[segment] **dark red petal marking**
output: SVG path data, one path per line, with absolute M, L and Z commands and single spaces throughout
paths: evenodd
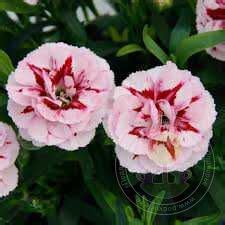
M 192 98 L 190 104 L 195 102 L 199 100 L 200 98 L 200 96 L 195 96 L 193 97 Z
M 146 127 L 134 127 L 129 133 L 129 134 L 134 135 L 140 138 L 147 138 L 145 135 L 141 134 L 141 131 Z
M 192 124 L 191 126 L 189 122 L 183 121 L 179 121 L 177 125 L 177 130 L 180 131 L 184 130 L 185 131 L 191 131 L 197 133 L 199 133 L 199 130 L 192 126 Z
M 139 91 L 131 87 L 128 87 L 130 88 L 126 88 L 131 92 L 132 95 L 137 96 L 141 96 L 147 99 L 154 99 L 154 91 L 150 89 L 141 91 Z
M 169 137 L 167 137 L 167 141 L 166 142 L 160 141 L 152 140 L 150 144 L 151 144 L 152 148 L 154 145 L 158 145 L 160 144 L 164 145 L 171 156 L 173 160 L 174 159 L 175 161 L 176 157 L 176 154 L 174 146 L 171 141 Z
M 44 100 L 43 98 L 43 103 L 48 107 L 53 110 L 57 110 L 60 109 L 60 106 L 49 100 L 50 99 L 45 98 Z
M 84 90 L 89 91 L 93 91 L 97 93 L 100 93 L 102 91 L 99 89 L 97 89 L 89 87 Z
M 70 104 L 62 108 L 65 109 L 70 109 L 68 108 L 83 110 L 87 108 L 87 106 L 83 104 L 83 103 L 78 100 L 73 100 Z
M 42 77 L 43 72 L 42 69 L 32 64 L 30 64 L 28 63 L 29 68 L 31 69 L 35 76 L 36 83 L 44 89 L 45 85 L 44 84 L 44 79 Z
M 179 83 L 178 85 L 171 89 L 166 90 L 159 93 L 157 97 L 157 100 L 164 99 L 165 99 L 172 105 L 174 105 L 174 101 L 176 97 L 177 92 L 180 90 L 183 85 L 183 83 Z
M 176 158 L 176 154 L 174 146 L 171 142 L 169 137 L 168 136 L 167 141 L 165 144 L 166 147 L 171 156 L 175 161 Z
M 32 106 L 28 106 L 25 108 L 24 109 L 21 113 L 25 113 L 23 114 L 29 113 L 34 111 L 34 108 Z
M 65 76 L 68 75 L 72 75 L 72 56 L 68 57 L 65 61 L 63 65 L 56 74 L 53 78 L 52 80 L 54 84 L 58 84 L 61 79 Z
M 151 118 L 152 117 L 148 114 L 144 114 L 143 112 L 142 118 L 143 120 L 147 120 Z
M 132 109 L 137 112 L 141 112 L 141 111 L 144 106 L 143 102 L 142 105 L 139 107 Z
M 153 101 L 154 97 L 154 91 L 153 91 L 150 89 L 146 90 L 141 91 L 141 95 L 144 97 L 148 99 L 152 99 Z
M 7 157 L 5 157 L 1 155 L 0 154 L 0 159 L 5 159 Z
M 224 20 L 225 18 L 225 9 L 221 8 L 219 8 L 217 9 L 211 10 L 213 9 L 207 9 L 207 13 L 212 19 L 219 20 Z

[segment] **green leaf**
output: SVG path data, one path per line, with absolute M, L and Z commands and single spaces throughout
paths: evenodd
M 75 225 L 79 223 L 81 207 L 80 208 L 80 204 L 76 197 L 67 196 L 64 201 L 63 204 L 62 208 L 61 208 L 59 217 L 60 223 L 62 225 Z
M 225 30 L 218 30 L 220 31 L 215 31 L 203 33 L 195 35 L 194 35 L 183 40 L 177 48 L 176 55 L 177 61 L 179 66 L 180 64 L 181 68 L 186 62 L 188 59 L 188 58 L 197 53 L 208 48 L 210 48 L 220 43 L 221 43 L 225 42 Z
M 138 45 L 136 44 L 129 44 L 125 46 L 118 50 L 120 51 L 117 52 L 117 56 L 119 57 L 132 53 L 140 51 L 144 51 L 144 49 Z
M 74 12 L 62 11 L 59 16 L 61 21 L 65 27 L 65 28 L 68 33 L 69 37 L 71 37 L 71 42 L 73 42 L 76 44 L 80 45 L 84 45 L 87 41 L 87 35 L 83 25 L 82 25 L 76 17 L 76 15 Z
M 219 223 L 221 216 L 219 215 L 209 215 L 211 216 L 206 216 L 197 218 L 187 221 L 186 221 L 182 223 L 181 221 L 180 225 L 207 225 L 205 224 L 215 225 L 219 224 Z
M 171 34 L 169 47 L 171 52 L 175 52 L 177 48 L 177 47 L 181 42 L 183 39 L 187 38 L 190 34 L 191 29 L 190 12 L 187 10 L 182 10 L 181 13 L 180 17 L 178 21 Z
M 0 50 L 0 80 L 4 82 L 5 83 L 6 83 L 9 75 L 14 69 L 13 65 L 12 64 L 11 59 L 9 57 L 4 51 Z
M 129 225 L 143 225 L 145 224 L 141 221 L 137 219 L 132 219 L 134 220 L 130 221 Z
M 153 225 L 155 218 L 156 215 L 163 200 L 165 195 L 165 191 L 161 191 L 154 199 L 151 203 L 147 211 L 146 216 L 146 225 Z
M 168 59 L 168 57 L 165 53 L 157 44 L 150 36 L 148 33 L 148 26 L 146 25 L 143 30 L 143 40 L 146 47 L 149 51 L 150 52 L 156 57 L 164 64 L 165 64 Z
M 22 14 L 34 12 L 39 8 L 36 6 L 31 6 L 25 3 L 21 0 L 0 0 L 0 10 L 8 11 L 12 11 L 18 13 L 22 13 Z
M 225 184 L 225 178 L 223 173 L 219 173 L 219 172 L 215 174 L 214 179 L 209 191 L 212 198 L 216 204 L 219 209 L 220 209 L 221 213 L 225 214 L 225 198 L 224 194 Z
M 0 93 L 0 107 L 1 107 L 7 104 L 7 95 L 2 93 Z
M 164 17 L 157 13 L 154 13 L 153 11 L 152 19 L 152 23 L 157 35 L 164 45 L 165 46 L 167 47 L 169 42 L 170 33 L 170 29 Z

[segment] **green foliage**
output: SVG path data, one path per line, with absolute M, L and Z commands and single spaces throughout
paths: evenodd
M 150 36 L 149 32 L 148 34 L 148 30 L 149 30 L 147 26 L 145 26 L 143 32 L 143 40 L 147 49 L 154 55 L 164 64 L 165 64 L 168 59 L 168 57 L 165 53 L 157 44 Z
M 119 57 L 132 53 L 140 51 L 144 51 L 143 50 L 139 45 L 135 44 L 129 44 L 123 47 L 117 52 L 117 56 Z
M 3 81 L 1 82 L 6 83 L 7 81 L 8 76 L 13 70 L 14 69 L 11 61 L 9 57 L 4 51 L 0 50 L 0 81 Z
M 20 0 L 0 0 L 0 120 L 9 123 L 17 130 L 7 112 L 7 94 L 5 87 L 9 74 L 13 71 L 18 62 L 30 52 L 45 42 L 57 42 L 62 41 L 74 45 L 87 47 L 106 59 L 115 73 L 115 80 L 118 85 L 132 72 L 149 69 L 171 60 L 177 63 L 179 67 L 185 67 L 201 79 L 205 86 L 213 95 L 217 106 L 218 116 L 214 129 L 214 136 L 211 143 L 215 155 L 216 165 L 216 171 L 214 180 L 208 193 L 195 207 L 178 215 L 164 216 L 157 216 L 160 212 L 159 206 L 173 193 L 183 188 L 182 183 L 177 182 L 175 187 L 168 183 L 157 186 L 153 184 L 148 184 L 148 189 L 157 197 L 148 199 L 137 196 L 131 193 L 129 197 L 137 204 L 132 204 L 121 191 L 115 173 L 115 164 L 114 143 L 106 135 L 102 127 L 98 128 L 95 138 L 90 145 L 80 151 L 70 152 L 63 151 L 55 147 L 45 147 L 40 149 L 18 137 L 21 147 L 20 154 L 17 163 L 20 173 L 20 182 L 18 188 L 6 198 L 0 199 L 0 224 L 13 225 L 77 225 L 93 224 L 122 225 L 201 225 L 206 224 L 215 225 L 223 222 L 225 210 L 225 157 L 224 142 L 225 122 L 225 101 L 224 97 L 225 83 L 224 73 L 225 69 L 225 64 L 212 58 L 205 53 L 205 49 L 225 41 L 225 31 L 216 31 L 197 35 L 195 25 L 195 0 L 183 0 L 165 1 L 165 7 L 157 6 L 157 1 L 147 0 L 107 0 L 115 11 L 115 15 L 102 15 L 92 0 L 40 0 L 38 6 L 31 6 Z M 187 185 L 192 186 L 200 181 L 200 177 L 198 171 L 202 171 L 204 165 L 200 163 L 192 169 L 193 175 L 192 180 Z M 84 20 L 80 20 L 77 14 L 78 8 L 84 15 Z M 136 186 L 137 180 L 135 174 L 128 174 Z M 88 12 L 95 16 L 92 20 Z M 179 177 L 179 172 L 171 175 Z M 208 188 L 201 185 L 203 191 Z M 172 202 L 178 199 L 172 198 Z

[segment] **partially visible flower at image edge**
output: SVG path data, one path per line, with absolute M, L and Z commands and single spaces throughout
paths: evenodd
M 32 5 L 36 5 L 37 4 L 39 0 L 24 0 L 25 3 Z
M 225 29 L 225 0 L 198 0 L 197 3 L 196 12 L 197 16 L 196 23 L 197 29 L 199 33 L 207 32 L 212 31 L 221 30 Z M 224 61 L 225 61 L 225 43 L 224 43 L 216 45 L 212 48 L 207 49 L 207 52 L 213 57 L 219 60 Z
M 194 76 L 187 70 L 179 70 L 174 63 L 169 62 L 165 65 L 146 71 L 142 71 L 131 74 L 128 78 L 123 81 L 122 86 L 115 88 L 114 101 L 104 125 L 109 136 L 113 139 L 116 144 L 116 153 L 121 165 L 127 168 L 130 172 L 159 174 L 164 172 L 179 171 L 184 171 L 195 164 L 204 157 L 208 150 L 209 142 L 212 135 L 212 126 L 217 116 L 213 99 L 209 92 L 205 90 L 199 78 Z
M 14 190 L 16 188 L 18 181 L 18 171 L 14 164 L 19 153 L 19 144 L 16 138 L 16 134 L 15 133 L 11 127 L 4 123 L 0 122 L 0 197 L 2 197 L 8 195 L 10 191 Z
M 18 127 L 21 135 L 25 140 L 32 141 L 35 146 L 50 146 L 55 145 L 62 149 L 71 150 L 75 150 L 81 147 L 85 147 L 93 138 L 95 134 L 95 130 L 101 122 L 107 111 L 109 99 L 114 88 L 114 75 L 106 61 L 84 47 L 80 48 L 68 45 L 64 43 L 47 43 L 32 52 L 19 63 L 17 69 L 9 77 L 7 87 L 9 97 L 8 106 L 8 113 Z

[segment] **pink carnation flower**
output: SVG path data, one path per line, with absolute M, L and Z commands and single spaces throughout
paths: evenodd
M 36 5 L 38 2 L 38 0 L 24 0 L 25 3 L 32 5 Z
M 174 63 L 168 62 L 167 64 L 147 71 L 137 72 L 130 75 L 127 79 L 123 81 L 122 86 L 116 88 L 114 96 L 114 102 L 107 119 L 105 125 L 107 132 L 112 138 L 116 144 L 116 153 L 122 166 L 126 167 L 130 172 L 161 174 L 159 173 L 174 171 L 184 171 L 195 164 L 204 157 L 208 150 L 209 141 L 212 135 L 212 125 L 216 118 L 216 114 L 214 102 L 209 92 L 205 90 L 199 78 L 192 76 L 190 72 L 185 70 L 179 70 Z
M 97 56 L 92 52 L 85 48 L 78 48 L 62 43 L 49 43 L 43 45 L 31 53 L 19 63 L 15 72 L 10 75 L 7 86 L 9 96 L 8 109 L 9 114 L 20 130 L 21 136 L 27 140 L 32 140 L 34 144 L 38 146 L 47 145 L 54 145 L 67 150 L 74 150 L 87 145 L 95 135 L 95 130 L 101 121 L 107 110 L 109 97 L 114 87 L 113 74 L 105 60 Z
M 0 122 L 0 171 L 1 171 L 13 165 L 18 155 L 19 151 L 19 145 L 14 132 L 12 128 L 6 124 Z
M 0 197 L 2 197 L 6 196 L 17 187 L 18 181 L 18 171 L 14 164 L 12 166 L 6 169 L 0 171 Z
M 197 17 L 196 23 L 197 25 L 197 29 L 199 33 L 218 30 L 225 29 L 225 0 L 198 0 L 197 5 L 197 11 L 196 9 Z M 223 43 L 211 48 L 207 49 L 207 52 L 213 57 L 222 61 L 225 61 L 225 43 Z

